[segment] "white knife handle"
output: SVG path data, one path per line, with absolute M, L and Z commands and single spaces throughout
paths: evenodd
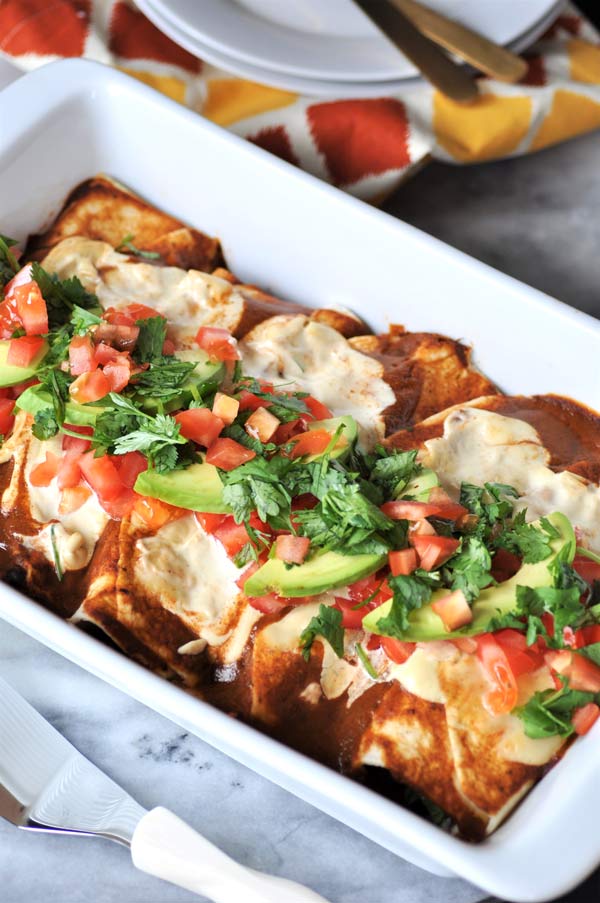
M 318 903 L 328 903 L 322 897 L 305 887 L 289 880 L 263 874 L 238 864 L 167 809 L 158 806 L 146 814 L 137 825 L 131 842 L 131 852 L 134 865 L 142 871 L 207 897 L 217 903 Z

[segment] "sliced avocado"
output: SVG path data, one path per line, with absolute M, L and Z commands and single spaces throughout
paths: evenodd
M 386 562 L 386 556 L 367 554 L 348 556 L 336 552 L 328 551 L 316 555 L 301 565 L 289 567 L 281 559 L 271 558 L 247 580 L 244 586 L 245 596 L 261 596 L 274 592 L 281 596 L 296 597 L 315 595 L 337 587 L 352 583 L 377 571 Z
M 532 564 L 523 564 L 518 572 L 511 578 L 498 585 L 484 589 L 472 605 L 473 619 L 466 627 L 450 632 L 446 630 L 441 619 L 433 610 L 430 603 L 412 612 L 409 617 L 410 627 L 397 638 L 413 642 L 436 640 L 475 635 L 487 632 L 491 619 L 513 612 L 516 602 L 516 588 L 521 585 L 534 588 L 552 585 L 552 579 L 549 567 L 558 555 L 567 563 L 571 563 L 575 555 L 576 541 L 572 525 L 564 515 L 557 512 L 547 518 L 561 535 L 549 542 L 553 553 L 545 560 Z M 363 619 L 363 628 L 377 635 L 379 620 L 388 615 L 392 606 L 392 599 L 368 613 Z M 433 593 L 431 601 L 443 598 L 451 591 L 444 588 Z
M 329 455 L 331 459 L 339 459 L 346 455 L 356 441 L 358 433 L 357 424 L 354 418 L 348 414 L 343 416 L 317 421 L 310 422 L 308 426 L 309 430 L 323 429 L 334 435 L 341 428 L 340 435 L 335 447 L 330 451 Z M 306 456 L 306 463 L 319 459 L 323 454 Z
M 0 340 L 0 387 L 6 387 L 16 385 L 32 378 L 35 374 L 40 364 L 48 351 L 48 344 L 45 342 L 36 356 L 28 367 L 23 367 L 7 364 L 8 353 L 11 340 Z
M 216 467 L 205 463 L 196 463 L 185 469 L 172 471 L 165 474 L 158 473 L 154 470 L 148 470 L 138 475 L 134 488 L 136 492 L 165 502 L 174 506 L 207 513 L 230 513 L 231 509 L 222 501 L 223 486 Z
M 144 410 L 151 414 L 161 411 L 168 413 L 175 410 L 188 407 L 192 400 L 205 395 L 218 389 L 225 376 L 225 362 L 211 360 L 206 353 L 199 348 L 192 351 L 184 351 L 176 352 L 175 357 L 179 360 L 196 363 L 195 369 L 191 371 L 187 380 L 179 389 L 177 396 L 162 406 L 160 400 L 150 397 L 144 397 L 141 403 Z
M 418 501 L 426 502 L 429 498 L 430 490 L 439 485 L 439 480 L 435 471 L 429 468 L 423 468 L 420 473 L 411 480 L 403 489 L 401 493 L 402 498 L 409 496 Z
M 94 426 L 97 418 L 107 408 L 97 403 L 83 404 L 69 400 L 65 406 L 65 423 L 73 425 L 88 426 Z M 35 416 L 40 411 L 46 409 L 52 409 L 52 400 L 50 394 L 39 385 L 30 387 L 23 392 L 16 402 L 17 407 Z

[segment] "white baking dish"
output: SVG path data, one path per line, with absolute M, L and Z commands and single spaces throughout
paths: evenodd
M 222 239 L 227 259 L 235 273 L 291 299 L 321 306 L 340 303 L 362 314 L 375 329 L 399 321 L 411 328 L 439 331 L 474 343 L 480 366 L 508 392 L 560 392 L 600 408 L 599 323 L 475 261 L 424 234 L 316 180 L 218 128 L 124 75 L 92 63 L 66 60 L 23 77 L 0 94 L 0 231 L 20 238 L 46 224 L 59 209 L 69 188 L 100 170 L 113 175 L 163 209 Z M 504 826 L 481 845 L 471 845 L 448 835 L 391 802 L 291 750 L 182 692 L 3 585 L 0 589 L 0 615 L 55 650 L 167 716 L 230 755 L 410 861 L 441 875 L 459 874 L 497 896 L 519 901 L 543 901 L 569 890 L 600 863 L 600 845 L 595 827 L 600 800 L 597 762 L 600 756 L 600 724 L 538 785 Z

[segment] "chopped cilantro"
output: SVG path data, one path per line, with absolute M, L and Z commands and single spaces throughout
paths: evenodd
M 55 524 L 52 524 L 50 528 L 50 536 L 53 560 L 57 577 L 60 582 L 63 578 L 63 571 L 60 559 L 60 556 L 55 534 Z
M 125 253 L 125 252 L 143 259 L 152 260 L 159 260 L 161 257 L 160 253 L 140 249 L 132 242 L 136 235 L 132 234 L 125 235 L 120 242 L 114 249 L 118 252 Z
M 101 309 L 96 295 L 87 291 L 76 276 L 61 281 L 56 274 L 50 274 L 35 261 L 32 265 L 32 278 L 38 285 L 46 303 L 48 312 L 50 329 L 54 330 L 68 322 L 73 312 L 76 307 L 87 311 L 91 310 L 100 313 Z
M 494 582 L 491 573 L 491 555 L 482 539 L 476 536 L 463 537 L 461 548 L 443 567 L 444 582 L 453 590 L 462 590 L 469 603 L 477 598 L 481 590 Z
M 19 270 L 19 264 L 13 253 L 9 250 L 18 243 L 12 239 L 0 234 L 0 289 L 2 289 L 13 277 Z
M 520 556 L 525 563 L 536 563 L 544 560 L 550 556 L 552 552 L 550 544 L 551 540 L 558 537 L 559 533 L 546 518 L 541 518 L 539 527 L 533 524 L 525 522 L 526 511 L 524 510 L 516 515 L 511 524 L 507 525 L 503 531 L 494 539 L 494 547 L 503 548 Z
M 318 635 L 323 637 L 330 645 L 338 657 L 342 659 L 344 652 L 344 629 L 342 625 L 342 613 L 339 609 L 321 604 L 317 615 L 312 617 L 309 623 L 300 636 L 300 643 L 304 660 L 309 661 L 313 644 Z
M 430 600 L 434 588 L 439 588 L 441 584 L 440 574 L 417 569 L 414 573 L 408 576 L 403 575 L 389 578 L 388 583 L 393 592 L 392 604 L 388 615 L 381 617 L 377 622 L 377 633 L 384 635 L 401 638 L 403 634 L 409 627 L 409 616 L 411 612 L 420 608 Z
M 386 498 L 400 496 L 407 485 L 423 468 L 416 461 L 417 450 L 409 451 L 388 450 L 378 445 L 377 452 L 380 456 L 375 462 L 369 476 L 370 481 L 379 487 Z
M 373 680 L 377 680 L 378 676 L 377 672 L 373 666 L 367 654 L 360 643 L 356 643 L 356 650 L 358 657 L 367 673 Z
M 590 702 L 599 702 L 600 694 L 573 690 L 568 687 L 568 682 L 564 681 L 563 686 L 556 690 L 550 689 L 535 693 L 527 703 L 513 711 L 523 722 L 525 735 L 533 739 L 538 739 L 554 736 L 569 737 L 573 732 L 572 718 L 574 710 Z
M 154 364 L 163 360 L 163 347 L 167 331 L 167 320 L 158 314 L 156 317 L 150 317 L 136 321 L 136 325 L 139 329 L 139 334 L 136 343 L 136 347 L 133 353 L 134 359 L 140 363 L 149 363 Z

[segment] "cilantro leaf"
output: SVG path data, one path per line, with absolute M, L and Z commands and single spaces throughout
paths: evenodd
M 167 320 L 158 314 L 156 317 L 150 317 L 136 321 L 136 325 L 139 329 L 139 333 L 133 355 L 134 359 L 139 363 L 156 363 L 162 361 L 163 357 L 163 347 L 167 332 Z
M 551 523 L 545 518 L 540 519 L 540 526 L 525 522 L 526 511 L 524 510 L 517 514 L 513 521 L 494 539 L 494 547 L 503 548 L 520 556 L 525 563 L 536 563 L 549 557 L 552 552 L 550 541 L 559 535 Z
M 224 485 L 223 492 L 223 499 L 232 509 L 236 523 L 246 522 L 255 509 L 260 519 L 277 528 L 290 529 L 291 496 L 284 484 L 285 472 L 294 465 L 289 459 L 275 458 L 270 461 L 257 457 L 228 472 L 221 472 L 221 479 Z
M 518 491 L 509 485 L 492 482 L 488 482 L 482 487 L 467 483 L 461 484 L 460 503 L 478 518 L 477 534 L 484 538 L 489 538 L 495 525 L 511 516 L 513 509 L 512 503 L 508 501 L 509 497 L 518 499 Z
M 44 270 L 39 263 L 35 262 L 32 265 L 32 278 L 38 285 L 46 303 L 48 312 L 50 329 L 56 329 L 67 322 L 76 307 L 86 310 L 102 312 L 96 295 L 86 290 L 76 275 L 66 280 L 60 280 L 56 274 L 51 274 Z
M 160 253 L 149 251 L 139 249 L 133 242 L 135 235 L 133 234 L 128 234 L 123 237 L 119 244 L 115 247 L 115 251 L 123 253 L 127 252 L 132 255 L 148 260 L 159 260 L 161 257 Z
M 389 578 L 388 583 L 394 593 L 390 610 L 388 615 L 381 617 L 377 622 L 377 630 L 379 634 L 400 638 L 409 627 L 409 616 L 411 612 L 420 608 L 431 599 L 433 589 L 441 586 L 440 575 L 417 569 L 414 573 L 408 576 L 403 575 Z
M 309 623 L 300 636 L 300 643 L 304 660 L 309 661 L 313 644 L 317 636 L 321 636 L 328 642 L 338 657 L 342 659 L 344 652 L 344 629 L 342 625 L 342 613 L 339 609 L 321 604 L 317 615 L 312 617 Z
M 19 270 L 19 264 L 13 253 L 9 250 L 18 243 L 12 239 L 0 234 L 0 289 L 2 289 L 13 277 Z
M 400 496 L 407 485 L 422 469 L 421 465 L 416 462 L 417 450 L 407 451 L 387 450 L 378 445 L 376 451 L 379 456 L 375 462 L 370 473 L 370 481 L 380 487 L 385 498 L 390 498 Z
M 476 536 L 463 538 L 460 550 L 444 565 L 443 572 L 445 583 L 453 590 L 462 590 L 469 603 L 478 597 L 482 589 L 493 583 L 491 572 L 491 555 L 482 539 Z
M 49 408 L 43 408 L 36 413 L 34 417 L 34 422 L 32 426 L 33 435 L 40 440 L 46 440 L 51 438 L 57 434 L 60 425 L 57 420 L 53 409 Z
M 515 709 L 513 713 L 523 721 L 525 735 L 533 739 L 538 739 L 554 736 L 569 737 L 573 732 L 572 718 L 574 710 L 590 702 L 598 702 L 600 694 L 571 690 L 566 682 L 557 690 L 550 689 L 535 693 L 531 699 L 524 705 Z

